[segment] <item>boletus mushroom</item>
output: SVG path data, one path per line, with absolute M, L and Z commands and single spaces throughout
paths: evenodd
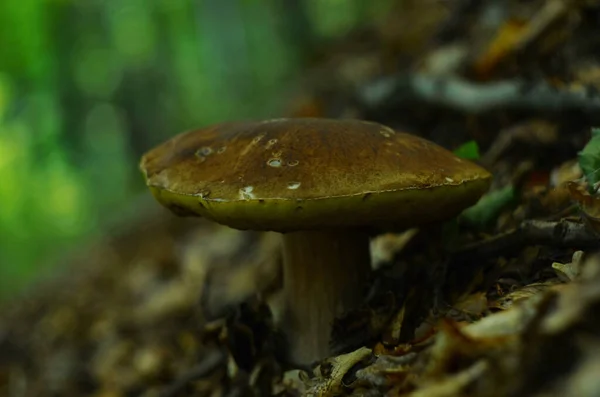
M 145 154 L 140 165 L 150 189 L 158 201 L 178 214 L 200 216 L 236 229 L 280 232 L 282 237 L 285 307 L 280 325 L 289 343 L 288 359 L 295 364 L 308 364 L 328 356 L 331 327 L 335 317 L 359 305 L 370 270 L 370 251 L 368 228 L 374 226 L 413 227 L 448 219 L 475 203 L 489 187 L 491 176 L 486 170 L 425 139 L 397 131 L 378 123 L 356 120 L 294 118 L 262 121 L 224 123 L 178 135 Z

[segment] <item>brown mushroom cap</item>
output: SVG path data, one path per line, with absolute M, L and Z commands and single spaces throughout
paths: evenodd
M 249 122 L 225 123 L 178 135 L 147 153 L 142 159 L 140 166 L 155 197 L 164 205 L 181 214 L 202 216 L 237 229 L 288 231 L 334 227 L 391 224 L 408 227 L 449 218 L 476 202 L 489 186 L 492 177 L 486 170 L 471 162 L 459 158 L 442 147 L 416 136 L 399 132 L 378 123 L 355 120 L 341 120 L 299 118 Z

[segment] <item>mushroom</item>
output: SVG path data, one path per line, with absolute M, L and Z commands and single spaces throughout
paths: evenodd
M 157 200 L 177 214 L 201 216 L 236 229 L 280 232 L 282 237 L 284 310 L 279 324 L 288 340 L 288 358 L 291 363 L 305 365 L 328 356 L 331 328 L 335 317 L 360 305 L 370 270 L 369 226 L 413 227 L 451 218 L 476 202 L 489 187 L 491 175 L 484 169 L 423 138 L 397 131 L 378 123 L 356 120 L 293 118 L 219 124 L 178 135 L 145 154 L 140 165 L 150 189 Z

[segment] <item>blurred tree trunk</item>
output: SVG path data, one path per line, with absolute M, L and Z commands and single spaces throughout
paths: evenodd
M 302 0 L 274 0 L 272 3 L 275 8 L 280 19 L 281 34 L 285 39 L 289 46 L 297 49 L 297 61 L 306 61 L 314 56 L 318 46 L 317 39 L 306 8 L 306 1 Z
M 57 64 L 57 83 L 62 125 L 61 132 L 61 139 L 66 153 L 75 165 L 80 164 L 86 160 L 81 150 L 82 130 L 84 126 L 85 116 L 89 107 L 82 95 L 75 81 L 73 73 L 72 56 L 74 48 L 73 43 L 73 38 L 82 35 L 77 22 L 85 18 L 79 11 L 80 6 L 73 2 L 64 2 L 54 5 L 53 15 L 49 19 L 53 24 L 53 41 L 56 46 L 55 56 Z
M 178 126 L 168 126 L 169 122 L 167 112 L 161 110 L 163 106 L 161 102 L 166 86 L 165 80 L 158 71 L 150 69 L 138 70 L 125 71 L 121 84 L 114 95 L 114 104 L 125 114 L 127 138 L 133 158 L 133 162 L 137 162 L 142 155 L 151 147 L 158 143 L 166 136 L 174 135 Z

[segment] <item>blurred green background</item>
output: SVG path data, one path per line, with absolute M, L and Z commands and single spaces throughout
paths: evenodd
M 120 216 L 130 201 L 145 189 L 137 166 L 139 157 L 148 148 L 182 130 L 228 119 L 260 118 L 281 115 L 284 98 L 291 96 L 299 79 L 305 70 L 311 53 L 325 41 L 337 37 L 386 13 L 391 1 L 383 0 L 1 0 L 0 5 L 0 299 L 13 295 L 37 274 L 49 272 L 48 265 L 75 246 L 103 233 L 112 219 Z

